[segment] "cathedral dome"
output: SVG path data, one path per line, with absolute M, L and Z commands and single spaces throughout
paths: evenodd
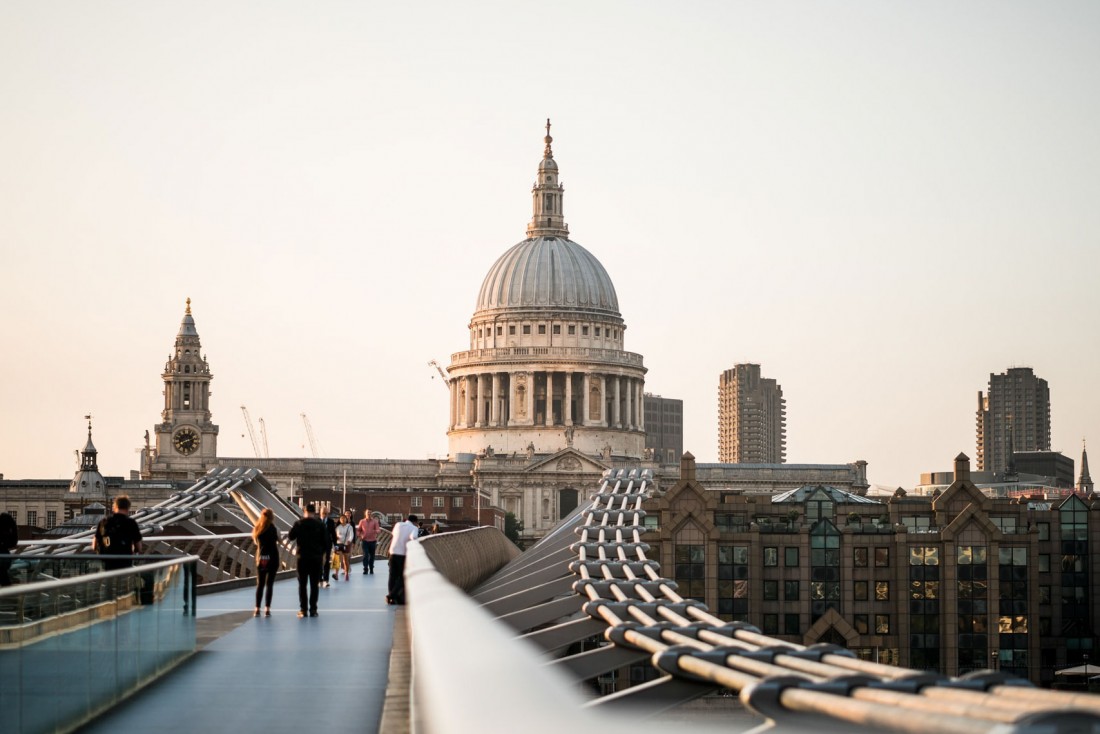
M 564 237 L 554 236 L 539 236 L 526 239 L 508 250 L 491 267 L 480 289 L 476 311 L 522 308 L 556 308 L 600 311 L 619 316 L 619 307 L 614 286 L 607 272 L 599 261 L 582 246 Z

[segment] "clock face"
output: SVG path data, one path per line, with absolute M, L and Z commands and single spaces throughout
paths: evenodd
M 200 444 L 200 437 L 195 431 L 189 428 L 183 428 L 174 434 L 173 441 L 174 448 L 181 454 L 188 455 L 192 453 L 198 449 Z

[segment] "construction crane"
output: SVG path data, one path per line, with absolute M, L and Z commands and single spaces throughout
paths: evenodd
M 319 458 L 320 452 L 311 424 L 306 414 L 303 412 L 301 416 L 305 427 L 313 458 Z
M 449 389 L 448 384 L 448 378 L 446 374 L 437 361 L 433 359 L 429 361 L 428 365 L 434 367 L 439 374 L 443 381 L 443 385 L 445 389 Z
M 254 451 L 256 458 L 262 458 L 260 447 L 255 434 L 250 416 L 246 406 L 242 405 L 241 408 L 243 414 L 247 429 Z
M 264 419 L 261 416 L 258 420 L 261 438 L 262 438 L 263 452 L 263 457 L 268 459 L 269 455 L 268 439 L 266 431 L 266 427 Z

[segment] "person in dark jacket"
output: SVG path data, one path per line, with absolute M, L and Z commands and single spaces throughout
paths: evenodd
M 321 587 L 328 587 L 331 573 L 331 564 L 333 547 L 336 542 L 336 524 L 335 520 L 329 517 L 329 510 L 327 506 L 322 506 L 320 510 L 320 521 L 326 531 L 324 540 L 325 544 L 322 563 L 322 572 Z
M 308 616 L 317 617 L 318 590 L 321 578 L 322 561 L 325 556 L 328 534 L 321 522 L 315 515 L 314 504 L 308 504 L 305 509 L 305 516 L 294 524 L 288 534 L 288 539 L 297 543 L 297 567 L 300 610 L 297 617 L 302 618 Z M 307 580 L 309 586 L 307 599 Z
M 274 514 L 272 508 L 264 508 L 252 531 L 252 537 L 257 546 L 256 551 L 256 560 L 257 578 L 255 608 L 253 616 L 259 617 L 261 603 L 266 591 L 265 616 L 270 617 L 274 583 L 280 566 L 279 558 L 278 531 L 274 524 Z
M 129 567 L 133 566 L 133 560 L 129 557 L 142 553 L 142 536 L 137 522 L 130 517 L 131 502 L 127 495 L 121 494 L 113 500 L 113 514 L 98 523 L 92 546 L 94 552 L 109 557 L 104 559 L 104 567 L 109 570 Z M 126 558 L 110 558 L 110 556 L 126 556 Z

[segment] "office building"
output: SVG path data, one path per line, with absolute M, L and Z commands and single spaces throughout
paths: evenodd
M 1012 470 L 1010 459 L 1014 452 L 1033 451 L 1049 451 L 1051 447 L 1050 402 L 1049 388 L 1046 380 L 1037 377 L 1030 367 L 1018 367 L 1001 374 L 990 374 L 987 393 L 978 392 L 978 408 L 976 418 L 976 464 L 979 471 L 1003 472 Z
M 644 423 L 646 432 L 645 443 L 646 453 L 656 462 L 663 465 L 678 465 L 683 452 L 683 401 L 679 399 L 667 398 L 649 393 L 644 393 Z

